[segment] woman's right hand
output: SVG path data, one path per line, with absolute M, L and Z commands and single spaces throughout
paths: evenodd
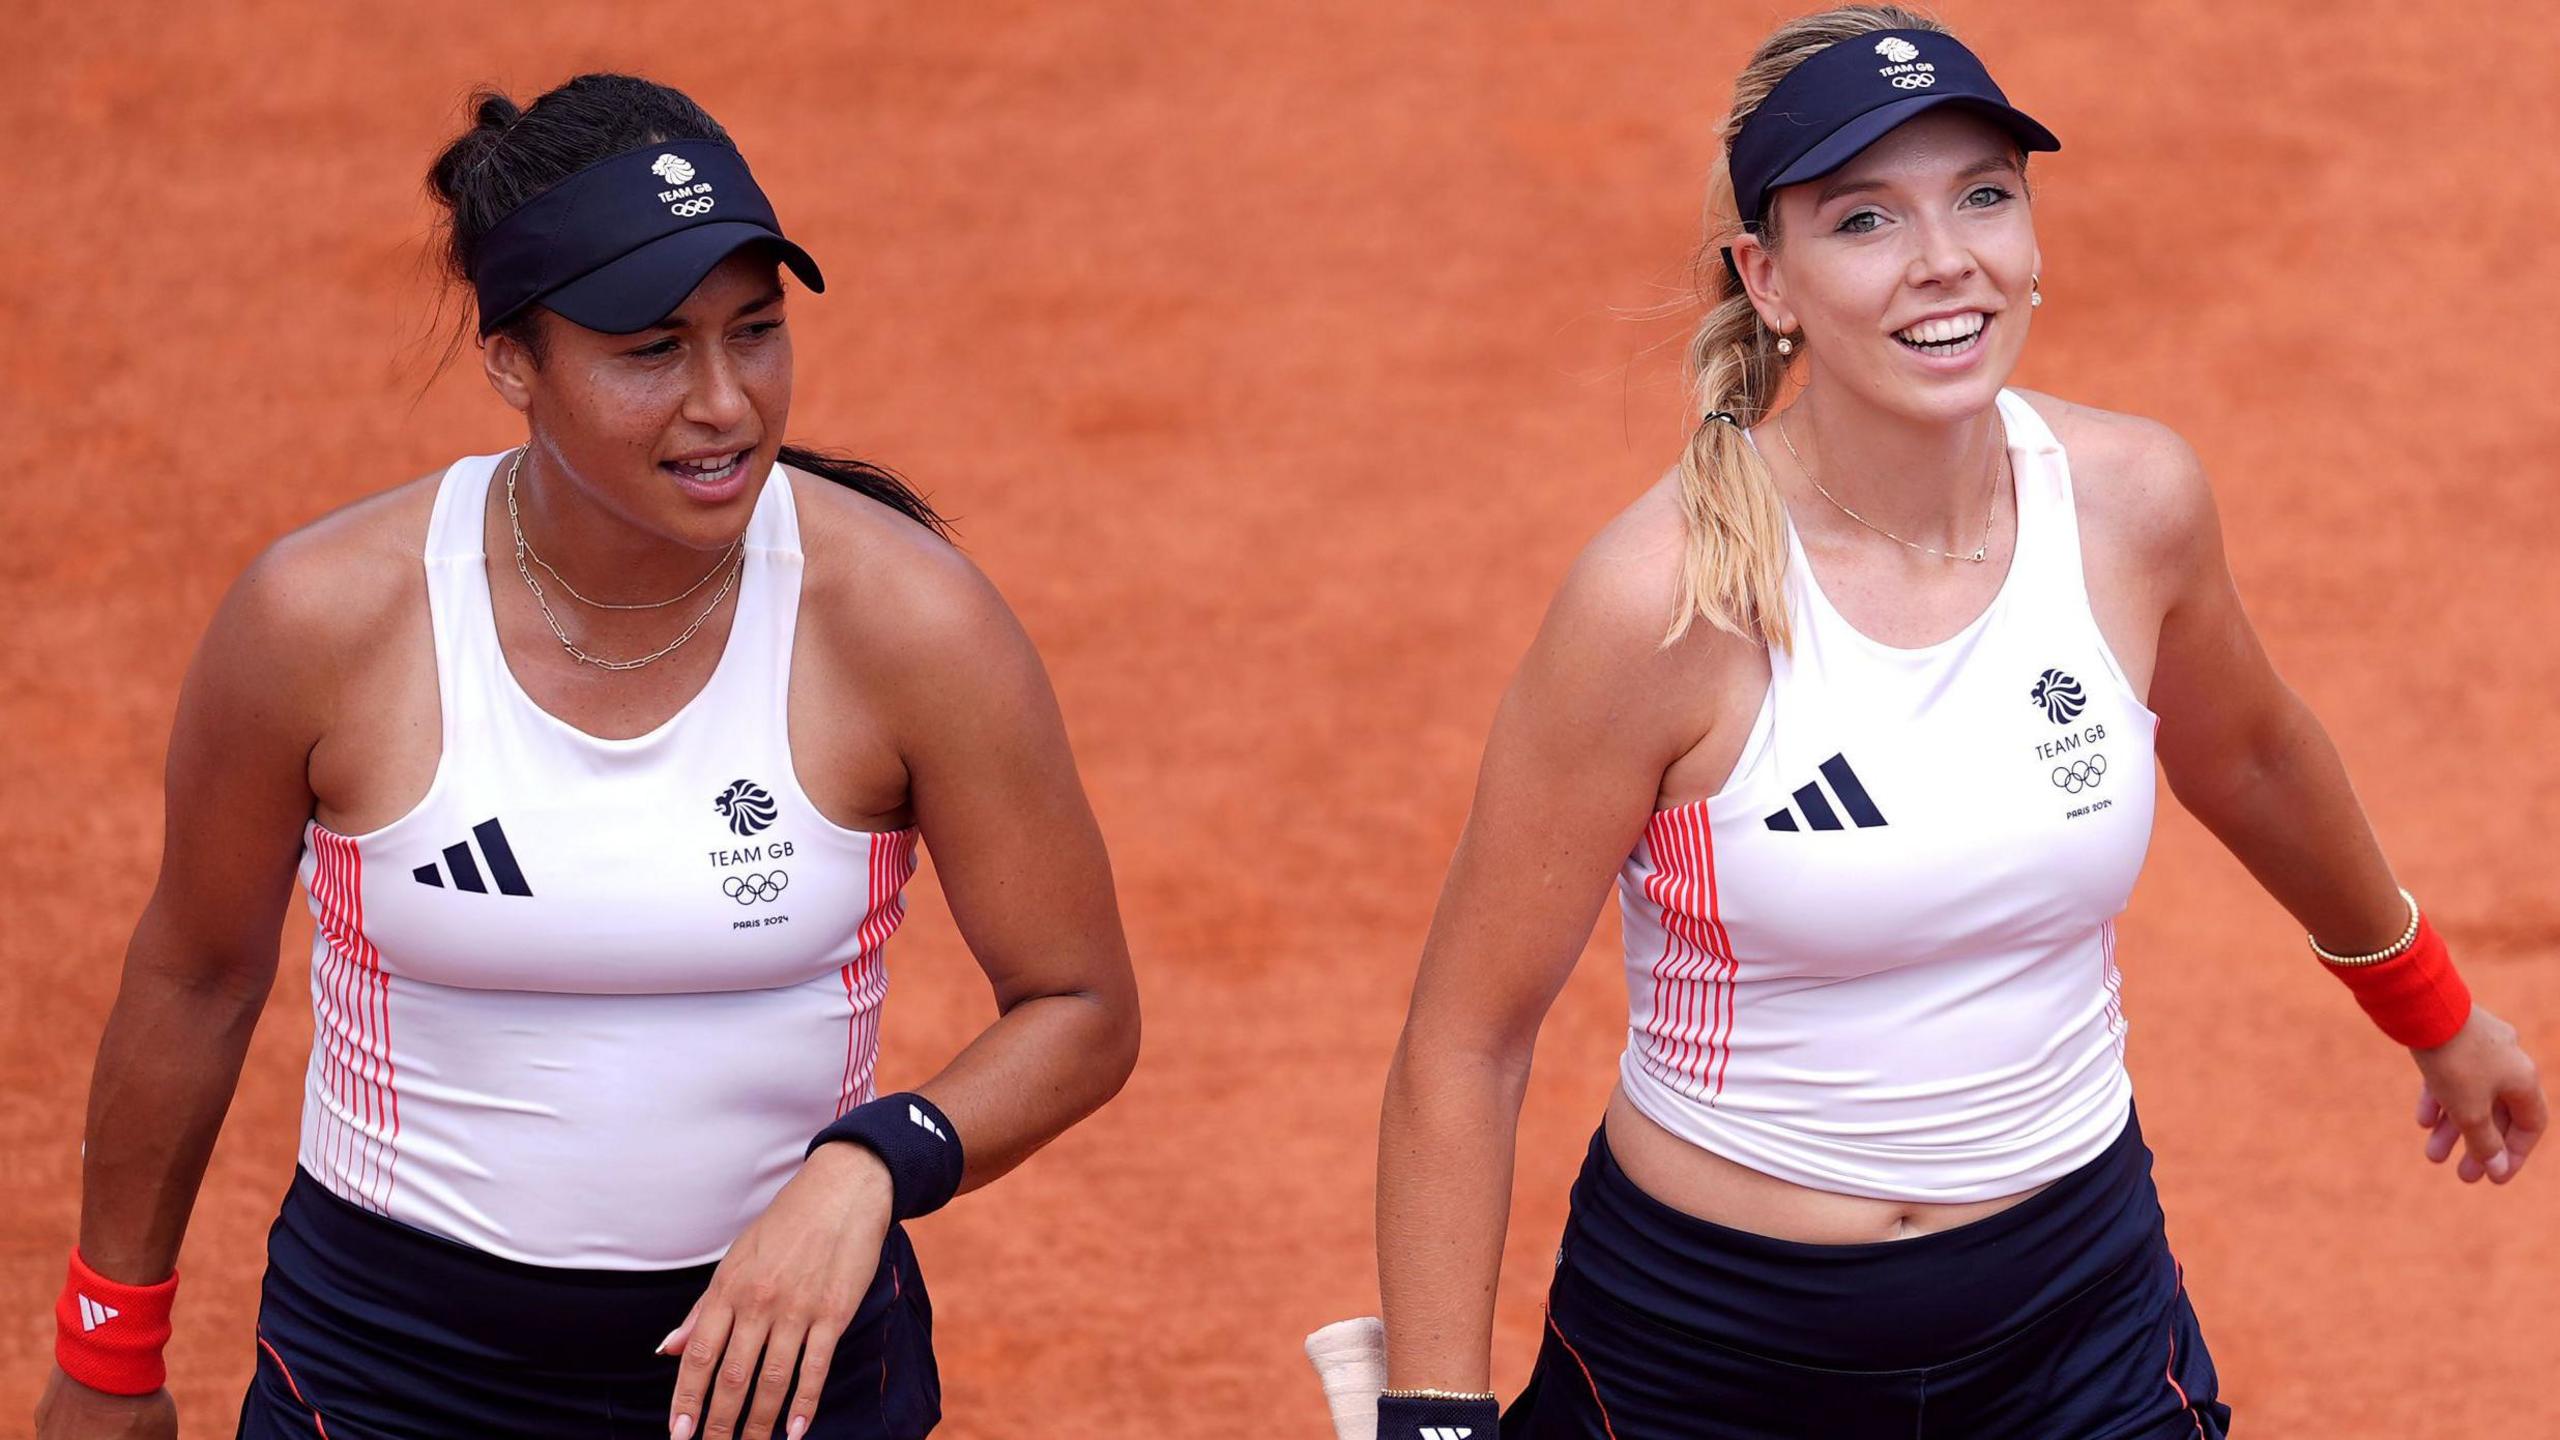
M 36 1407 L 34 1419 L 36 1440 L 177 1440 L 177 1411 L 172 1397 L 166 1388 L 131 1397 L 105 1393 L 73 1381 L 56 1366 Z

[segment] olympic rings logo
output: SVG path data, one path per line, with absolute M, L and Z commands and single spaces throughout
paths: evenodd
M 687 218 L 697 217 L 711 211 L 714 207 L 714 198 L 706 196 L 674 203 L 669 208 L 674 215 Z
M 742 906 L 775 900 L 787 887 L 789 882 L 786 872 L 778 870 L 770 873 L 754 873 L 728 876 L 723 882 L 723 892 Z
M 2053 784 L 2071 794 L 2077 794 L 2083 790 L 2096 788 L 2108 768 L 2105 755 L 2096 755 L 2084 761 L 2075 761 L 2066 766 L 2055 767 L 2051 775 Z
M 1891 77 L 1891 82 L 1895 87 L 1907 90 L 1915 90 L 1934 86 L 1936 77 L 1933 73 L 1924 72 Z

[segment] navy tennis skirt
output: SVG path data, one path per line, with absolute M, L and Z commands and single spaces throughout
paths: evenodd
M 1637 1189 L 1596 1134 L 1578 1181 L 1549 1300 L 1548 1327 L 1531 1382 L 1502 1419 L 1503 1440 L 1802 1440 L 2220 1440 L 2230 1415 L 2167 1240 L 2146 1144 L 2131 1120 L 2101 1156 L 2015 1207 L 1953 1229 L 1895 1241 L 1844 1245 L 1799 1244 L 1723 1227 L 1669 1208 Z
M 536 1437 L 547 1440 L 663 1440 L 679 1361 L 653 1352 L 708 1286 L 714 1266 L 655 1271 L 570 1270 L 529 1265 L 495 1257 L 351 1205 L 299 1168 L 271 1233 L 257 1329 L 256 1370 L 243 1403 L 238 1432 L 242 1440 L 451 1440 L 464 1436 Z M 938 1423 L 940 1395 L 931 1342 L 931 1305 L 906 1234 L 893 1225 L 875 1278 L 836 1351 L 809 1440 L 916 1440 Z

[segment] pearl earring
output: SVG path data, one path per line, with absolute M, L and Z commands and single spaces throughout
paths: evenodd
M 1781 335 L 1777 341 L 1775 347 L 1778 354 L 1783 357 L 1791 355 L 1795 346 L 1791 338 Z
M 2031 276 L 2030 289 L 2030 308 L 2041 307 L 2043 300 L 2040 289 L 2040 276 Z

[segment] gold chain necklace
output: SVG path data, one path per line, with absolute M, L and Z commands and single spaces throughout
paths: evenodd
M 513 537 L 516 568 L 536 600 L 540 613 L 566 652 L 577 662 L 610 671 L 637 670 L 663 658 L 687 642 L 720 606 L 743 570 L 742 537 L 732 545 L 729 559 L 715 573 L 726 572 L 726 577 L 707 605 L 675 639 L 657 650 L 633 660 L 609 660 L 588 654 L 570 639 L 552 611 L 543 588 L 526 563 L 531 548 L 521 527 L 516 498 L 516 483 L 524 451 L 520 448 L 509 468 L 506 484 L 506 502 Z M 646 605 L 598 605 L 610 609 L 656 609 L 696 592 L 711 577 L 707 575 L 674 599 Z M 557 579 L 561 578 L 545 563 L 542 567 Z M 564 578 L 560 580 L 564 590 L 569 588 Z M 585 600 L 570 588 L 570 595 Z
M 1939 558 L 1981 564 L 1987 561 L 1992 530 L 1996 517 L 1996 498 L 2002 457 L 2006 457 L 2005 428 L 2003 424 L 2000 444 L 1988 468 L 1989 488 L 1986 495 L 1986 517 L 1982 542 L 1970 553 L 1952 552 L 1910 541 L 1868 520 L 1829 492 L 1814 475 L 1794 445 L 1782 412 L 1776 420 L 1776 428 L 1789 455 L 1820 495 L 1856 523 L 1913 550 Z
M 725 567 L 730 557 L 726 554 L 711 570 L 679 594 L 662 601 L 626 604 L 599 601 L 583 595 L 533 549 L 521 529 L 515 498 L 515 481 L 524 451 L 520 449 L 510 466 L 507 489 L 508 512 L 517 545 L 532 562 L 550 575 L 571 598 L 595 609 L 630 611 L 661 609 L 679 602 L 696 593 Z M 731 547 L 732 554 L 743 541 L 743 535 Z

